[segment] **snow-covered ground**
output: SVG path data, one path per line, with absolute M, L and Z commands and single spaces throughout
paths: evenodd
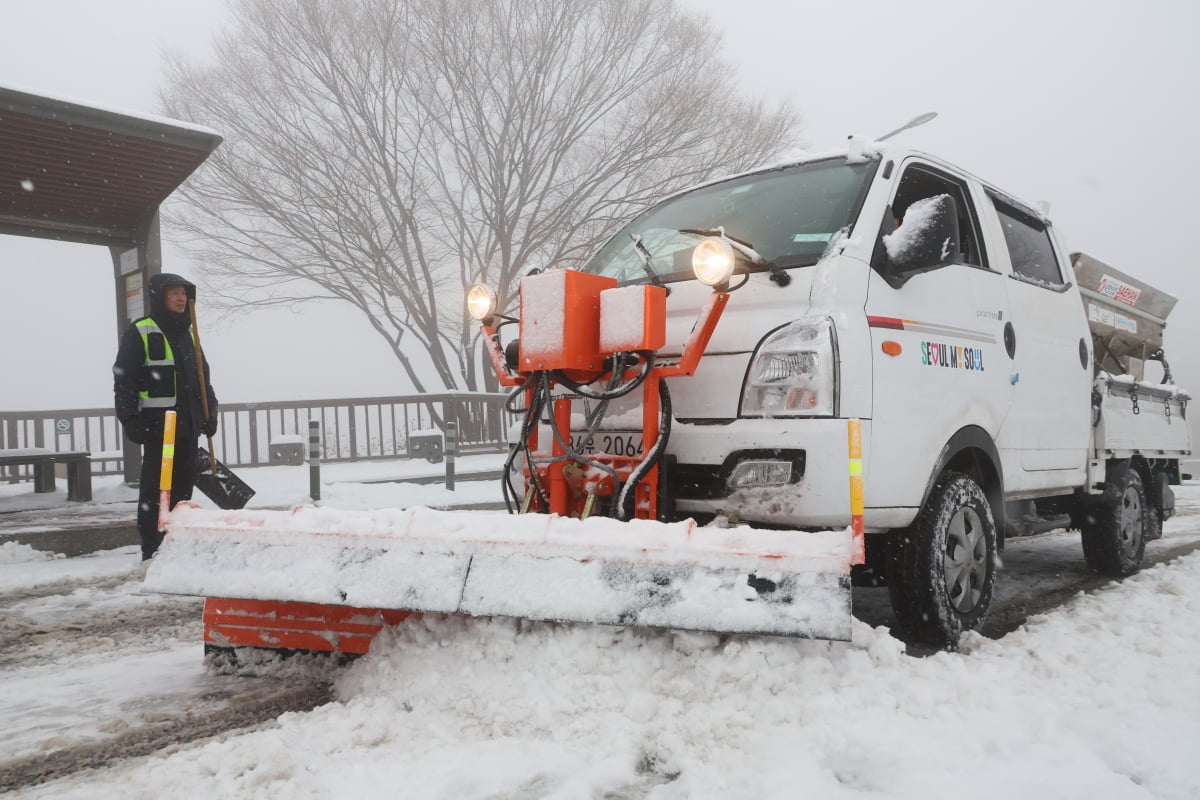
M 306 713 L 286 713 L 271 725 L 12 793 L 21 798 L 482 798 L 486 797 L 823 798 L 1194 798 L 1200 795 L 1200 774 L 1192 762 L 1200 736 L 1200 557 L 1197 552 L 1071 601 L 996 641 L 969 635 L 958 652 L 913 659 L 886 630 L 856 623 L 853 642 L 841 644 L 426 615 L 381 635 L 370 655 L 333 674 L 336 700 Z M 47 641 L 33 663 L 15 668 L 0 657 L 0 755 L 57 747 L 44 729 L 139 724 L 139 704 L 146 695 L 192 697 L 225 677 L 204 674 L 194 624 L 105 652 L 59 653 Z M 156 600 L 138 593 L 132 548 L 81 559 L 55 559 L 11 543 L 0 550 L 0 595 L 32 622 L 76 614 L 82 626 L 100 604 L 129 611 Z M 70 583 L 81 570 L 112 580 L 74 593 L 19 599 L 30 587 Z M 1163 543 L 1200 534 L 1200 515 L 1188 513 L 1168 522 Z M 1178 491 L 1181 509 L 1200 505 L 1200 486 L 1188 485 Z

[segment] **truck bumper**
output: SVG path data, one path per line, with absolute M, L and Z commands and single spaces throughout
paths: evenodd
M 800 528 L 839 528 L 850 524 L 850 509 L 847 420 L 838 419 L 775 419 L 740 419 L 724 424 L 676 424 L 672 429 L 668 453 L 675 459 L 667 471 L 666 495 L 678 516 L 723 514 L 741 521 Z M 730 487 L 730 480 L 742 462 L 755 460 L 784 461 L 793 464 L 790 481 L 779 485 Z M 861 422 L 864 450 L 870 440 L 869 420 Z

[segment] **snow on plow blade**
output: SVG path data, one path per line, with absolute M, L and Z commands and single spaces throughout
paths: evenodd
M 144 590 L 164 593 L 372 609 L 407 610 L 706 631 L 850 640 L 850 530 L 806 533 L 698 527 L 690 521 L 667 524 L 649 521 L 578 520 L 547 515 L 512 516 L 499 512 L 448 512 L 423 508 L 353 512 L 303 507 L 290 511 L 212 511 L 181 505 L 172 512 L 168 533 L 147 574 Z

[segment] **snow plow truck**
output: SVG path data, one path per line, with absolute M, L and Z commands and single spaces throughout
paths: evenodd
M 1162 349 L 1163 329 L 1175 299 L 1088 255 L 1065 253 L 1045 213 L 961 169 L 918 151 L 854 139 L 845 150 L 714 181 L 671 196 L 634 218 L 579 270 L 547 270 L 521 279 L 518 308 L 501 308 L 489 287 L 472 287 L 466 302 L 481 324 L 488 355 L 518 417 L 502 487 L 512 513 L 396 509 L 357 513 L 305 506 L 291 511 L 211 511 L 184 504 L 169 513 L 166 540 L 146 575 L 146 590 L 205 596 L 205 645 L 363 653 L 378 630 L 418 611 L 849 640 L 853 581 L 886 583 L 899 625 L 912 640 L 948 647 L 984 621 L 998 577 L 998 555 L 1008 538 L 1063 527 L 1079 529 L 1086 564 L 1104 575 L 1129 576 L 1173 512 L 1181 458 L 1191 454 L 1186 392 L 1175 385 Z M 1149 361 L 1161 375 L 1145 379 Z

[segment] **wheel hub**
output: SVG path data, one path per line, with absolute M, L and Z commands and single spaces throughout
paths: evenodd
M 960 508 L 954 514 L 947 529 L 944 568 L 947 592 L 950 602 L 959 613 L 968 613 L 976 607 L 982 595 L 988 568 L 987 559 L 988 555 L 987 544 L 982 522 L 978 514 L 972 508 Z
M 1127 556 L 1132 557 L 1136 552 L 1142 533 L 1142 522 L 1143 512 L 1140 493 L 1134 486 L 1130 486 L 1125 489 L 1122 499 L 1119 527 L 1119 539 L 1122 552 Z

